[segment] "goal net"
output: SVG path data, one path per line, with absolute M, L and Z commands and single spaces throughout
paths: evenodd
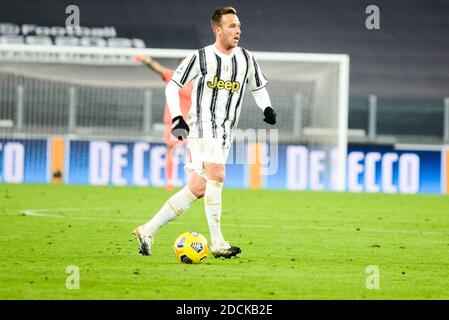
M 0 137 L 21 138 L 64 136 L 75 139 L 98 139 L 162 141 L 163 128 L 163 107 L 165 103 L 164 84 L 156 74 L 133 59 L 136 54 L 149 55 L 165 66 L 175 69 L 181 59 L 190 54 L 192 50 L 158 49 L 134 49 L 12 45 L 0 45 Z M 273 106 L 278 115 L 275 135 L 265 135 L 272 138 L 268 143 L 291 144 L 303 146 L 307 153 L 308 161 L 313 161 L 313 150 L 325 155 L 323 165 L 328 184 L 326 189 L 343 190 L 345 186 L 347 142 L 348 88 L 349 76 L 349 58 L 345 55 L 264 52 L 253 52 L 269 82 L 268 89 Z M 258 138 L 258 130 L 265 129 L 267 133 L 274 128 L 262 122 L 263 116 L 247 89 L 239 119 L 237 141 L 242 137 L 249 140 Z M 246 134 L 251 130 L 257 135 Z

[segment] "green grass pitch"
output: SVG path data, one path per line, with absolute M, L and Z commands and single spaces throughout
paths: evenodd
M 69 186 L 65 185 L 2 185 L 0 187 L 0 299 L 267 299 L 449 299 L 449 198 L 444 196 L 401 195 L 238 190 L 225 189 L 223 196 L 222 230 L 226 239 L 243 249 L 240 258 L 227 260 L 215 259 L 211 254 L 202 265 L 185 265 L 176 261 L 172 248 L 174 240 L 181 232 L 195 230 L 209 237 L 202 199 L 179 218 L 162 228 L 157 235 L 151 258 L 138 255 L 137 243 L 130 233 L 136 226 L 145 222 L 160 208 L 171 193 L 161 188 Z M 69 290 L 66 286 L 67 277 L 66 268 L 72 264 L 80 268 L 80 288 Z M 367 279 L 372 276 L 366 268 L 373 265 L 379 268 L 379 289 L 367 289 Z

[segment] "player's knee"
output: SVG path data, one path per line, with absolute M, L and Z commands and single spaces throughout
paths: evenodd
M 225 177 L 225 170 L 224 166 L 222 167 L 221 167 L 216 171 L 215 176 L 213 180 L 218 182 L 220 183 L 224 183 Z
M 215 182 L 224 183 L 225 177 L 224 169 L 223 171 L 216 170 L 218 171 L 210 172 L 207 176 L 209 181 L 210 180 L 215 181 Z
M 205 184 L 197 184 L 199 185 L 191 186 L 190 185 L 189 190 L 199 199 L 203 197 L 205 192 Z
M 198 199 L 203 197 L 205 192 L 206 186 L 206 181 L 203 179 L 198 177 L 197 179 L 191 179 L 189 182 L 188 187 L 189 189 Z
M 209 180 L 212 180 L 220 183 L 224 183 L 225 177 L 224 171 L 222 172 L 218 172 L 210 176 Z
M 192 172 L 189 178 L 188 185 L 189 190 L 198 198 L 200 198 L 204 196 L 206 185 L 206 181 L 205 179 L 194 172 Z
M 224 183 L 225 177 L 225 166 L 220 164 L 215 164 L 211 165 L 208 165 L 207 170 L 206 168 L 206 173 L 208 180 L 212 180 L 220 183 Z

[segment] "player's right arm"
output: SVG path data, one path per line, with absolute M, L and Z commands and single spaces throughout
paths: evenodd
M 190 129 L 182 116 L 180 105 L 179 90 L 190 81 L 198 76 L 200 72 L 200 68 L 199 66 L 197 52 L 194 52 L 186 58 L 183 61 L 178 67 L 173 74 L 171 81 L 167 84 L 165 92 L 167 104 L 172 118 L 172 134 L 181 141 L 186 138 Z

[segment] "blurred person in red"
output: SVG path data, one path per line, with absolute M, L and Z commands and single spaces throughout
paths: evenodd
M 164 136 L 164 142 L 167 146 L 167 150 L 165 163 L 166 181 L 166 186 L 167 190 L 172 190 L 174 186 L 174 175 L 175 163 L 174 159 L 175 149 L 178 146 L 186 143 L 186 140 L 180 141 L 171 134 L 172 126 L 172 119 L 167 103 L 165 103 L 164 110 L 164 123 L 165 127 Z M 165 67 L 150 57 L 145 55 L 135 55 L 135 61 L 145 65 L 159 75 L 166 84 L 170 81 L 175 70 Z M 182 88 L 179 92 L 181 111 L 185 119 L 187 119 L 191 104 L 191 95 L 193 88 L 193 84 L 190 82 Z

